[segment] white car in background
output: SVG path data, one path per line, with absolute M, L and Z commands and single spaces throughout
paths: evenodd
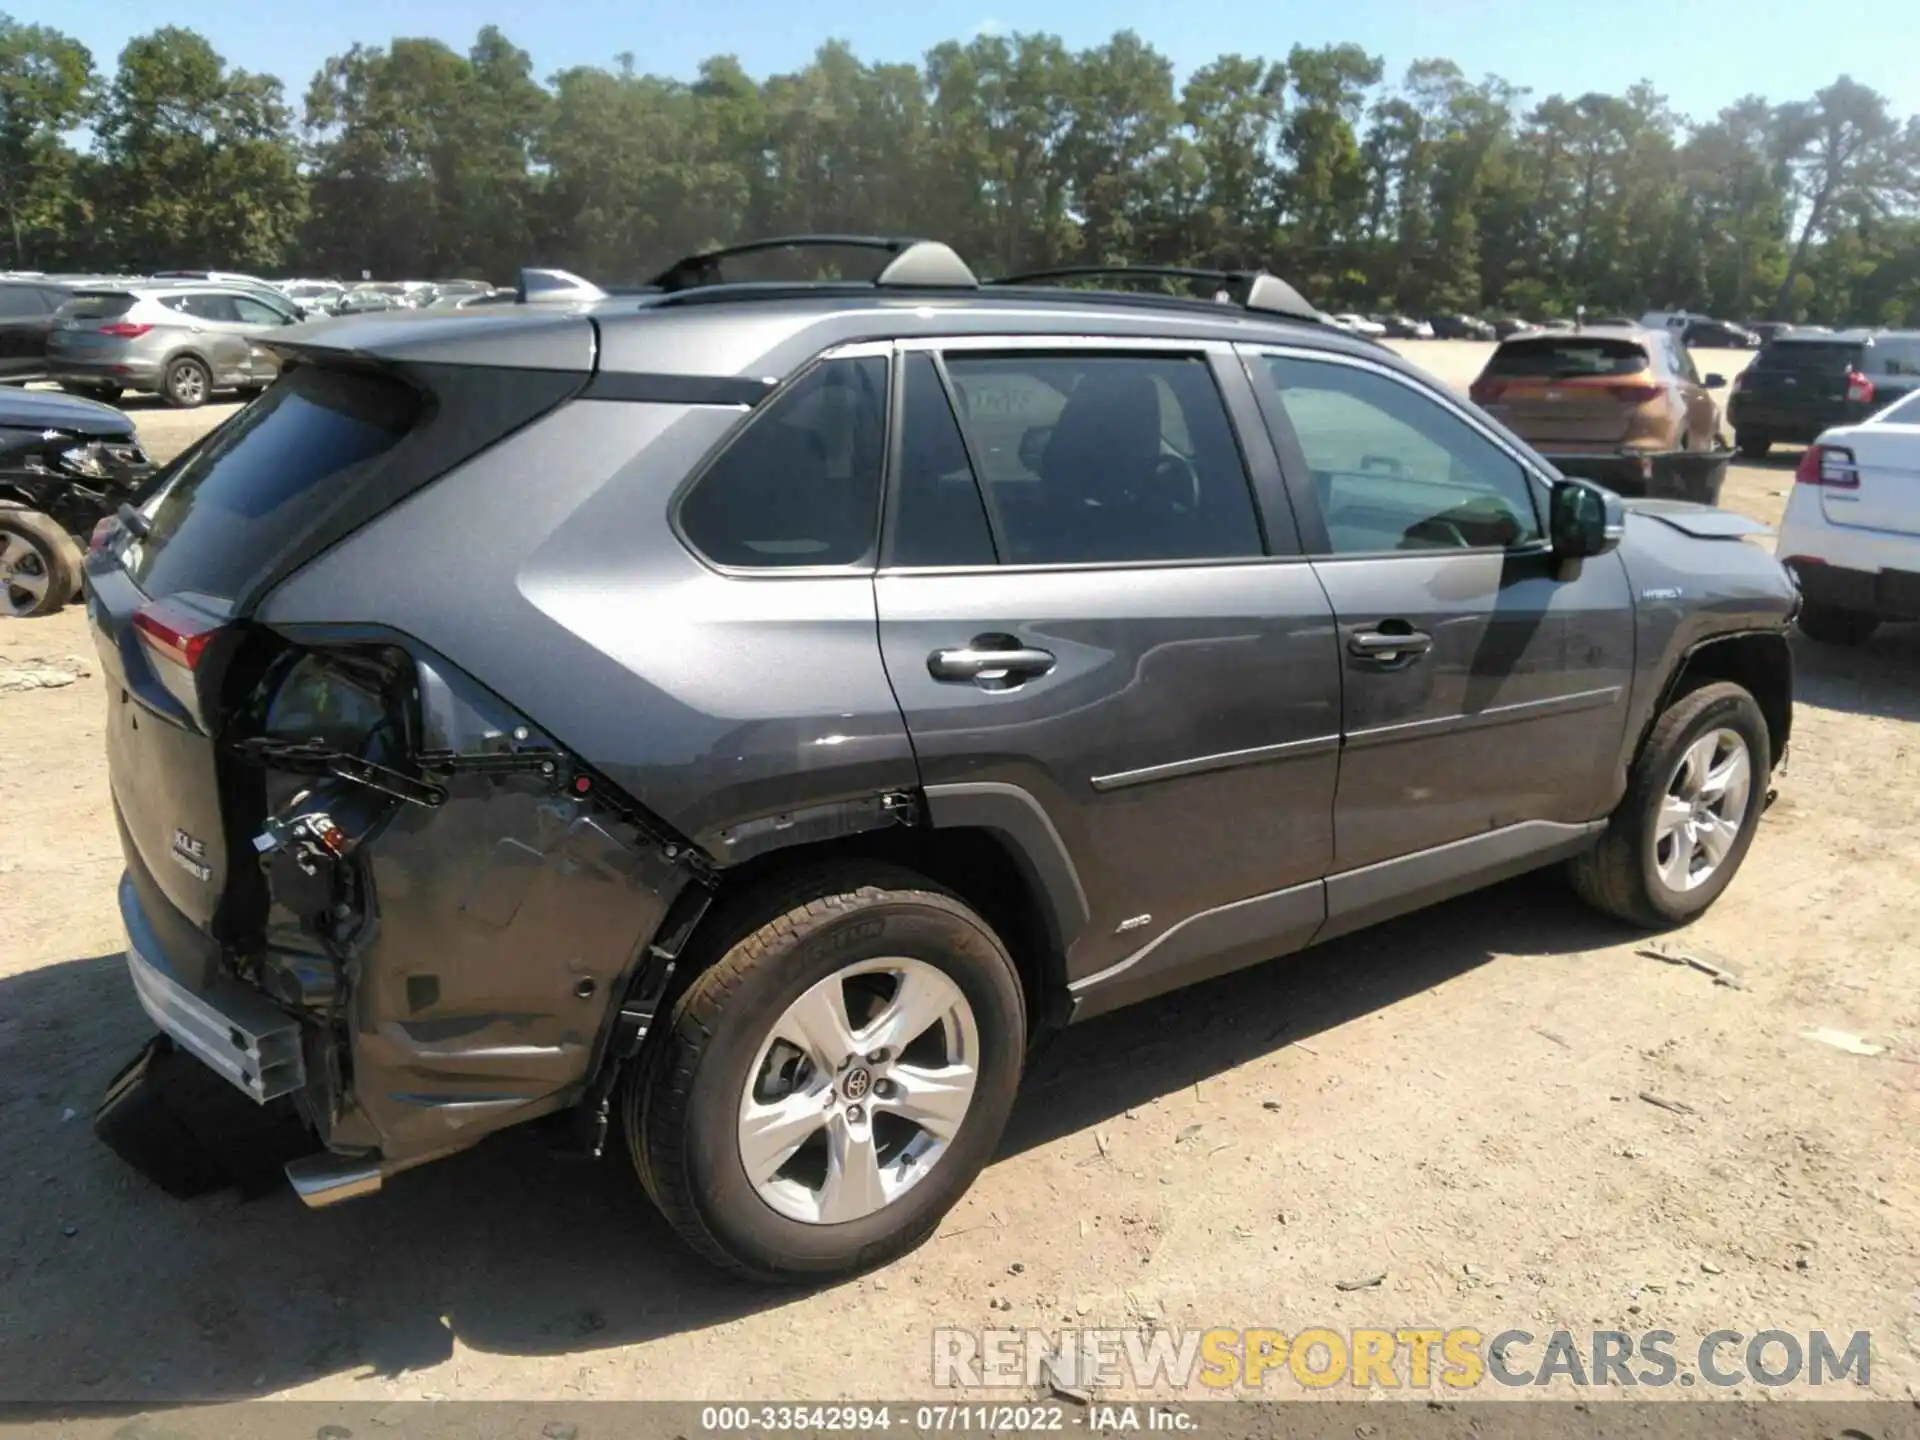
M 1329 317 L 1333 324 L 1352 333 L 1374 338 L 1383 337 L 1386 333 L 1386 326 L 1356 313 L 1338 313 Z
M 1843 646 L 1864 642 L 1883 621 L 1920 619 L 1920 390 L 1864 421 L 1824 431 L 1802 457 L 1778 538 L 1776 554 L 1795 577 L 1804 599 L 1797 625 L 1810 639 Z

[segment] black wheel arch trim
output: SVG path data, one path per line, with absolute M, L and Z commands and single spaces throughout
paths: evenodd
M 1659 717 L 1679 698 L 1681 685 L 1701 655 L 1732 642 L 1770 641 L 1777 646 L 1781 672 L 1785 680 L 1783 702 L 1778 714 L 1769 711 L 1768 696 L 1754 694 L 1768 723 L 1772 766 L 1777 768 L 1785 754 L 1791 738 L 1794 691 L 1794 671 L 1792 653 L 1785 628 L 1757 627 L 1715 633 L 1700 638 L 1687 645 L 1672 661 L 1655 702 L 1641 722 L 1630 753 L 1623 757 L 1623 772 L 1640 753 Z M 1741 683 L 1737 677 L 1720 677 L 1732 679 L 1734 683 Z
M 928 785 L 923 791 L 930 823 L 939 828 L 977 828 L 995 833 L 1005 841 L 1042 898 L 1048 932 L 1058 954 L 1064 957 L 1089 924 L 1091 913 L 1086 891 L 1073 859 L 1047 811 L 1031 793 L 1016 784 L 981 781 Z

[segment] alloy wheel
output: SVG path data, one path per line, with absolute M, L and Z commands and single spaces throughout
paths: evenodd
M 957 1135 L 967 1115 L 979 1077 L 980 1045 L 977 1022 L 966 996 L 944 971 L 920 959 L 893 957 L 857 961 L 813 985 L 788 1006 L 763 1040 L 748 1076 L 739 1111 L 738 1142 L 742 1165 L 758 1196 L 777 1213 L 801 1222 L 828 1225 L 858 1220 L 892 1204 L 929 1174 Z
M 1751 798 L 1752 763 L 1746 739 L 1730 728 L 1717 728 L 1698 737 L 1684 751 L 1669 782 L 1655 822 L 1655 867 L 1663 883 L 1674 892 L 1686 892 L 1710 881 L 1718 871 L 1738 840 Z
M 51 576 L 46 556 L 23 535 L 0 533 L 0 592 L 4 597 L 7 613 L 16 618 L 33 614 L 46 595 Z

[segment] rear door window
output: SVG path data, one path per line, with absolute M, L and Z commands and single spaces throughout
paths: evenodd
M 317 518 L 337 494 L 401 441 L 419 418 L 424 404 L 416 391 L 391 377 L 302 365 L 222 427 L 167 477 L 143 508 L 150 521 L 149 535 L 128 545 L 126 568 L 150 596 L 193 591 L 232 598 L 250 577 Z
M 904 356 L 897 487 L 889 565 L 915 567 L 993 565 L 997 557 L 982 500 L 963 438 L 932 356 L 920 353 Z
M 946 359 L 970 453 L 978 469 L 1003 564 L 1119 563 L 1252 557 L 1265 553 L 1247 474 L 1218 388 L 1204 359 L 1177 355 L 1035 354 L 991 356 L 951 353 Z
M 887 361 L 881 357 L 835 358 L 818 364 L 763 407 L 686 494 L 678 511 L 681 529 L 689 544 L 716 564 L 747 569 L 857 565 L 871 556 L 876 532 L 884 445 Z
M 218 323 L 237 323 L 240 318 L 233 297 L 219 294 L 197 294 L 186 297 L 185 311 L 193 317 Z
M 1489 364 L 1489 377 L 1556 379 L 1636 374 L 1648 367 L 1649 355 L 1639 344 L 1623 339 L 1577 335 L 1509 341 L 1502 345 Z

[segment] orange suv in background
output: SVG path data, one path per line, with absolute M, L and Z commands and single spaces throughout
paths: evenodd
M 1701 378 L 1679 338 L 1659 330 L 1621 325 L 1517 336 L 1501 343 L 1470 390 L 1471 398 L 1568 475 L 1595 480 L 1626 495 L 1656 495 L 1716 504 L 1730 451 L 1721 435 L 1718 408 L 1710 392 L 1725 385 L 1717 373 Z

